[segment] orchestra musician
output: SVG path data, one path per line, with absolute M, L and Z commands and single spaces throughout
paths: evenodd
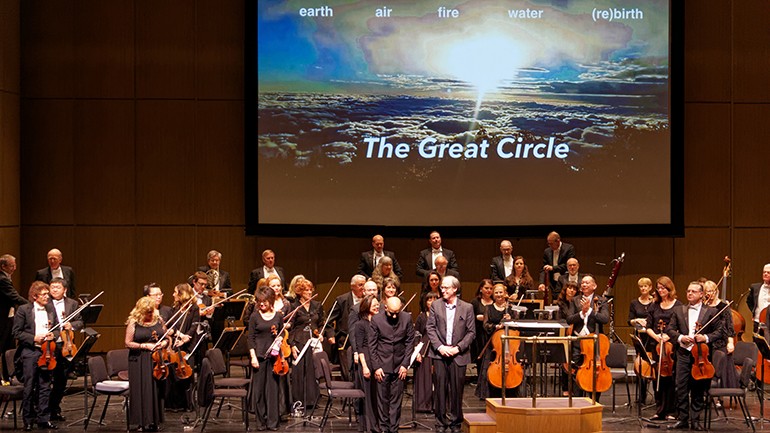
M 195 302 L 199 309 L 199 318 L 202 323 L 204 328 L 210 326 L 209 320 L 213 317 L 213 312 L 215 307 L 212 307 L 213 300 L 206 292 L 208 284 L 208 277 L 206 273 L 202 271 L 198 271 L 193 274 L 191 284 L 196 298 Z M 208 346 L 210 338 L 210 334 L 206 332 L 196 333 L 199 339 L 202 338 L 208 340 L 202 342 L 198 345 L 197 339 L 195 343 L 198 347 L 192 357 L 195 370 L 198 371 Z
M 399 278 L 403 277 L 403 272 L 395 256 L 395 252 L 384 250 L 384 237 L 380 235 L 375 235 L 372 239 L 372 250 L 362 252 L 359 259 L 358 269 L 357 273 L 369 278 L 373 278 L 373 273 L 382 258 L 388 257 L 392 260 L 393 270 Z
M 435 270 L 431 270 L 427 275 L 424 282 L 423 281 L 422 293 L 432 292 L 435 293 L 438 298 L 442 297 L 440 288 L 441 276 Z
M 70 366 L 68 361 L 62 355 L 62 337 L 57 339 L 56 350 L 57 364 L 60 368 L 55 368 L 52 374 L 52 387 L 49 405 L 51 414 L 50 421 L 66 421 L 62 414 L 60 405 L 66 388 L 67 378 L 67 373 Z M 51 299 L 50 303 L 52 304 L 56 312 L 59 323 L 76 311 L 79 307 L 78 301 L 66 297 L 66 280 L 59 278 L 53 278 L 49 286 L 49 295 Z M 84 325 L 79 313 L 61 327 L 65 330 L 76 332 L 81 330 Z
M 129 350 L 129 396 L 130 412 L 129 425 L 131 429 L 141 428 L 145 432 L 159 431 L 164 420 L 164 403 L 163 394 L 164 379 L 156 379 L 153 375 L 153 351 L 168 348 L 168 339 L 164 339 L 157 345 L 158 340 L 164 336 L 166 328 L 155 306 L 155 300 L 146 296 L 139 299 L 129 315 L 126 324 L 125 345 Z
M 273 310 L 275 299 L 275 291 L 265 286 L 256 288 L 255 297 L 257 310 L 252 313 L 248 322 L 248 341 L 250 361 L 252 366 L 250 405 L 256 415 L 257 429 L 262 431 L 266 428 L 273 431 L 277 430 L 280 419 L 279 408 L 279 376 L 273 372 L 273 367 L 277 353 L 273 354 L 274 349 L 280 350 L 280 347 L 276 348 L 273 344 L 278 334 L 283 328 L 283 312 Z
M 156 305 L 156 309 L 158 309 L 160 317 L 167 323 L 169 319 L 172 315 L 173 311 L 172 307 L 162 304 L 163 297 L 163 293 L 161 289 L 158 284 L 153 282 L 148 284 L 144 286 L 143 291 L 143 296 L 148 296 L 155 300 Z
M 505 280 L 508 295 L 514 299 L 525 296 L 527 290 L 534 290 L 534 281 L 529 273 L 528 267 L 525 262 L 524 258 L 521 256 L 514 257 L 513 271 Z
M 321 303 L 311 299 L 314 292 L 314 285 L 309 279 L 298 280 L 295 290 L 298 296 L 293 308 L 299 307 L 290 320 L 291 326 L 289 334 L 289 341 L 292 351 L 292 355 L 295 360 L 311 338 L 321 338 L 324 324 L 324 312 Z M 304 404 L 306 409 L 317 402 L 319 394 L 319 388 L 314 376 L 313 349 L 311 342 L 302 357 L 296 365 L 291 369 L 291 391 L 294 401 L 300 401 Z M 305 305 L 300 304 L 307 301 Z
M 420 278 L 427 278 L 428 274 L 431 270 L 437 269 L 436 258 L 441 256 L 446 257 L 447 269 L 459 272 L 455 253 L 451 250 L 442 247 L 442 239 L 440 235 L 436 230 L 430 233 L 429 240 L 431 247 L 421 251 L 417 262 L 416 273 Z
M 210 250 L 207 255 L 207 265 L 199 267 L 198 270 L 203 272 L 210 276 L 210 281 L 209 288 L 214 290 L 223 292 L 231 290 L 231 284 L 229 272 L 221 270 L 220 266 L 222 257 L 221 253 L 215 250 Z
M 14 347 L 12 336 L 13 320 L 13 309 L 18 306 L 29 302 L 22 297 L 13 286 L 12 275 L 16 269 L 16 261 L 15 257 L 9 254 L 3 254 L 0 258 L 0 324 L 0 353 L 4 353 L 8 350 Z M 4 378 L 8 378 L 8 371 L 6 363 L 2 361 L 2 373 Z
M 432 303 L 426 327 L 431 345 L 430 352 L 434 367 L 436 433 L 459 433 L 463 418 L 462 403 L 466 369 L 467 364 L 471 362 L 470 355 L 470 346 L 475 337 L 475 326 L 472 306 L 458 298 L 457 293 L 460 289 L 460 281 L 452 276 L 446 276 L 441 283 L 442 298 Z
M 693 377 L 691 372 L 694 360 L 691 350 L 695 342 L 712 344 L 718 340 L 724 338 L 723 323 L 719 320 L 710 320 L 718 314 L 717 310 L 702 303 L 704 292 L 703 284 L 698 281 L 694 281 L 688 284 L 687 293 L 688 306 L 675 307 L 666 331 L 672 342 L 676 342 L 677 357 L 675 377 L 678 415 L 678 420 L 670 429 L 690 429 L 698 431 L 704 430 L 701 420 L 702 413 L 706 402 L 705 397 L 711 383 L 711 378 L 697 380 Z M 706 326 L 702 330 L 696 331 L 700 326 Z
M 38 427 L 44 429 L 58 429 L 56 425 L 50 422 L 50 411 L 51 377 L 52 371 L 48 368 L 51 364 L 44 361 L 42 366 L 38 363 L 44 355 L 44 349 L 50 358 L 55 358 L 55 350 L 50 350 L 50 344 L 59 337 L 59 330 L 47 331 L 59 324 L 56 312 L 53 306 L 49 301 L 49 285 L 43 282 L 34 281 L 28 291 L 29 304 L 20 305 L 14 317 L 13 335 L 18 341 L 18 346 L 15 358 L 15 364 L 21 364 L 23 373 L 23 394 L 22 409 L 25 431 L 31 431 L 33 422 L 37 422 Z
M 721 311 L 719 319 L 723 322 L 723 337 L 712 342 L 711 346 L 711 350 L 724 352 L 725 356 L 719 376 L 721 381 L 721 386 L 725 388 L 739 388 L 739 383 L 738 378 L 734 367 L 733 354 L 735 347 L 735 331 L 732 314 L 727 302 L 719 298 L 719 289 L 714 281 L 703 279 L 702 283 L 704 287 L 704 297 L 703 304 L 715 308 L 718 312 Z
M 415 322 L 415 343 L 423 342 L 423 347 L 416 359 L 416 363 L 414 367 L 414 403 L 416 412 L 431 412 L 433 408 L 432 372 L 433 368 L 432 359 L 427 354 L 430 344 L 427 333 L 427 323 L 430 313 L 430 308 L 432 304 L 439 296 L 433 292 L 427 292 L 422 295 L 421 306 L 421 312 L 418 316 Z
M 573 335 L 578 336 L 585 336 L 594 333 L 603 334 L 603 326 L 609 322 L 609 311 L 605 302 L 601 301 L 595 292 L 597 285 L 593 275 L 589 274 L 585 274 L 581 281 L 581 294 L 574 297 L 572 302 L 574 313 L 566 317 L 566 321 L 573 327 Z M 581 352 L 579 342 L 572 344 L 572 360 L 575 365 L 582 365 L 583 356 Z M 599 399 L 600 393 L 596 392 L 596 399 Z
M 659 351 L 655 348 L 659 344 L 671 341 L 669 335 L 659 330 L 659 326 L 665 329 L 668 325 L 675 309 L 684 306 L 677 298 L 676 289 L 673 281 L 668 276 L 660 276 L 656 282 L 657 301 L 648 309 L 648 315 L 646 321 L 647 327 L 645 331 L 649 339 L 647 349 L 653 353 L 654 359 L 658 359 L 658 366 L 660 366 Z M 672 420 L 676 413 L 675 375 L 661 376 L 657 379 L 655 392 L 656 412 L 649 420 L 655 421 Z
M 174 331 L 171 335 L 174 349 L 189 355 L 190 359 L 194 359 L 190 353 L 194 348 L 198 338 L 197 331 L 197 324 L 200 320 L 198 305 L 192 305 L 184 312 L 188 302 L 194 297 L 193 290 L 187 283 L 175 285 L 173 296 L 174 302 L 170 317 L 181 313 L 182 317 L 173 326 Z M 192 376 L 186 379 L 178 378 L 175 369 L 171 369 L 167 380 L 165 404 L 167 409 L 174 411 L 189 411 L 194 410 L 192 391 L 193 380 Z M 200 347 L 196 350 L 204 351 Z
M 336 297 L 336 305 L 334 309 L 329 312 L 330 317 L 327 326 L 326 334 L 332 334 L 327 340 L 332 347 L 332 355 L 329 359 L 333 361 L 338 358 L 341 369 L 341 373 L 344 380 L 350 380 L 350 369 L 351 363 L 347 356 L 343 355 L 350 342 L 349 331 L 349 315 L 358 315 L 358 306 L 363 298 L 363 289 L 367 279 L 363 275 L 357 274 L 350 279 L 350 291 Z
M 474 310 L 476 335 L 477 337 L 471 345 L 471 357 L 477 368 L 476 370 L 480 377 L 483 361 L 479 356 L 482 349 L 486 346 L 488 336 L 483 329 L 485 313 L 488 305 L 494 304 L 493 295 L 494 284 L 492 279 L 482 279 L 479 285 L 475 296 L 470 302 Z
M 557 298 L 556 303 L 559 307 L 559 317 L 564 319 L 577 312 L 576 307 L 573 301 L 578 292 L 578 284 L 570 281 L 568 281 L 562 288 Z M 569 380 L 568 371 L 562 368 L 560 374 L 560 381 L 562 393 L 562 396 L 569 396 Z
M 483 326 L 482 330 L 485 343 L 498 330 L 504 327 L 503 322 L 510 320 L 511 316 L 509 308 L 509 301 L 505 285 L 501 283 L 496 283 L 493 289 L 493 303 L 485 307 Z M 490 344 L 486 349 L 482 359 L 482 365 L 479 374 L 476 392 L 477 397 L 481 400 L 491 397 L 496 397 L 500 395 L 500 388 L 495 388 L 489 383 L 487 373 L 490 363 L 496 356 L 493 349 Z M 511 391 L 511 396 L 519 396 L 520 385 Z M 482 339 L 477 336 L 476 340 Z
M 275 265 L 275 253 L 269 249 L 265 249 L 262 254 L 262 260 L 263 266 L 254 269 L 250 272 L 248 286 L 248 293 L 254 294 L 257 287 L 257 283 L 260 279 L 275 275 L 279 277 L 282 286 L 285 285 L 284 271 L 282 267 Z
M 764 265 L 762 273 L 762 282 L 751 284 L 750 288 L 750 292 L 746 300 L 747 305 L 752 314 L 755 332 L 759 334 L 760 315 L 762 311 L 770 305 L 770 263 Z
M 548 273 L 549 282 L 552 292 L 552 299 L 556 299 L 561 289 L 559 281 L 559 277 L 567 271 L 567 259 L 575 257 L 575 250 L 573 245 L 562 242 L 560 236 L 557 232 L 553 231 L 547 237 L 547 241 L 548 247 L 544 250 L 543 259 L 543 266 L 540 275 L 540 284 L 538 288 L 541 292 L 545 290 L 545 273 Z
M 273 311 L 281 312 L 284 318 L 291 312 L 291 302 L 284 296 L 282 282 L 281 278 L 277 275 L 269 275 L 266 280 L 267 285 L 274 293 Z M 278 393 L 279 407 L 279 412 L 281 417 L 286 416 L 290 413 L 292 403 L 290 399 L 288 375 L 280 375 L 278 379 L 279 383 Z M 243 316 L 246 324 L 253 313 L 253 308 L 248 314 Z M 256 305 L 253 301 L 246 305 Z
M 351 312 L 351 316 L 355 314 L 359 318 L 350 327 L 350 341 L 353 354 L 352 375 L 357 388 L 363 390 L 366 396 L 364 400 L 357 403 L 356 412 L 358 416 L 360 431 L 369 432 L 376 432 L 380 424 L 377 406 L 377 381 L 373 380 L 371 360 L 371 346 L 368 340 L 368 334 L 371 318 L 379 312 L 380 304 L 375 294 L 370 294 L 365 296 L 356 308 Z
M 646 331 L 647 327 L 647 318 L 658 297 L 657 291 L 652 289 L 652 280 L 646 277 L 642 277 L 638 281 L 639 296 L 630 303 L 628 324 L 633 328 L 634 335 L 640 338 L 643 346 L 647 352 L 654 352 L 654 348 L 649 336 Z M 639 401 L 643 406 L 646 402 L 647 392 L 647 379 L 639 376 Z
M 65 287 L 67 288 L 67 292 L 65 296 L 71 299 L 76 299 L 75 273 L 73 269 L 68 266 L 61 265 L 63 257 L 62 252 L 58 249 L 54 248 L 47 252 L 47 259 L 49 266 L 38 270 L 36 272 L 35 280 L 44 282 L 48 284 L 55 278 L 60 278 L 66 281 Z
M 502 281 L 513 272 L 513 268 L 514 260 L 512 256 L 513 248 L 511 241 L 507 240 L 502 240 L 499 247 L 501 255 L 492 258 L 492 262 L 490 266 L 490 279 L 493 281 Z

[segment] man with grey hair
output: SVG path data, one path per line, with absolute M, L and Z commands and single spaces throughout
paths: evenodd
M 275 252 L 269 249 L 263 251 L 262 256 L 262 266 L 252 270 L 249 277 L 248 288 L 249 293 L 254 294 L 256 289 L 256 285 L 259 280 L 263 278 L 266 278 L 271 275 L 276 275 L 280 278 L 282 286 L 286 289 L 288 289 L 285 279 L 283 268 L 275 265 Z
M 513 266 L 514 262 L 512 254 L 513 250 L 512 243 L 508 240 L 503 240 L 500 244 L 500 249 L 501 255 L 499 256 L 493 257 L 490 267 L 490 278 L 495 282 L 502 281 L 513 272 Z
M 59 249 L 53 248 L 47 254 L 48 267 L 37 270 L 36 273 L 35 280 L 44 282 L 48 284 L 55 278 L 59 278 L 65 280 L 65 285 L 67 288 L 66 296 L 71 299 L 76 299 L 75 275 L 73 269 L 68 266 L 61 265 L 63 257 L 62 253 Z
M 216 250 L 210 250 L 207 255 L 207 265 L 199 267 L 198 270 L 207 273 L 209 280 L 209 289 L 223 291 L 227 291 L 231 290 L 230 273 L 220 269 L 222 254 Z
M 434 374 L 436 433 L 459 433 L 463 420 L 462 405 L 464 384 L 467 364 L 471 362 L 470 347 L 475 338 L 475 320 L 472 305 L 458 298 L 457 293 L 460 289 L 460 281 L 452 276 L 447 276 L 442 279 L 441 286 L 442 298 L 432 302 L 426 328 L 431 345 L 429 355 L 433 359 Z
M 12 275 L 16 269 L 16 258 L 9 254 L 5 254 L 0 257 L 0 321 L 2 321 L 2 326 L 0 326 L 0 350 L 4 353 L 15 346 L 11 337 L 11 330 L 13 326 L 13 319 L 15 307 L 28 303 L 28 301 L 19 295 L 12 282 Z M 2 362 L 3 377 L 8 378 L 6 362 Z
M 356 274 L 351 278 L 349 291 L 337 297 L 333 308 L 330 312 L 326 329 L 324 333 L 331 348 L 330 359 L 333 363 L 339 362 L 341 368 L 341 372 L 345 380 L 349 380 L 350 374 L 350 361 L 347 356 L 344 356 L 345 350 L 349 344 L 348 331 L 349 333 L 349 319 L 350 315 L 357 315 L 357 307 L 363 299 L 364 286 L 366 282 L 366 278 L 362 275 Z

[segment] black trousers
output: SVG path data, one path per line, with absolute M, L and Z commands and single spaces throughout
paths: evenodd
M 434 373 L 435 406 L 436 426 L 441 429 L 449 428 L 453 430 L 459 429 L 463 421 L 462 405 L 464 384 L 466 371 L 466 366 L 460 366 L 455 363 L 452 358 L 433 359 Z
M 57 361 L 57 366 L 51 374 L 52 385 L 49 403 L 50 411 L 51 414 L 61 414 L 61 410 L 60 405 L 66 388 L 67 380 L 67 375 L 70 364 L 62 355 L 62 343 L 57 343 L 56 355 Z
M 397 373 L 386 373 L 382 382 L 379 382 L 377 388 L 377 405 L 380 415 L 380 433 L 397 433 L 401 417 L 401 406 L 404 387 L 404 381 L 400 380 Z
M 259 362 L 259 369 L 252 370 L 250 404 L 255 414 L 258 428 L 266 427 L 273 429 L 277 428 L 280 420 L 279 408 L 280 404 L 279 399 L 279 377 L 273 373 L 274 360 L 271 356 L 267 358 L 258 358 Z
M 51 391 L 51 372 L 41 369 L 37 364 L 42 353 L 40 349 L 32 349 L 25 347 L 21 347 L 21 360 L 23 368 L 24 382 L 22 408 L 24 423 L 31 424 L 35 422 L 42 423 L 50 421 L 50 412 L 49 403 Z
M 677 351 L 675 371 L 676 394 L 678 415 L 678 420 L 686 422 L 701 422 L 702 413 L 705 407 L 705 396 L 711 384 L 711 379 L 697 380 L 693 379 L 691 372 L 694 359 L 691 353 L 678 346 Z

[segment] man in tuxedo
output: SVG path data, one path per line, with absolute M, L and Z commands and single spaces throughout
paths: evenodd
M 49 285 L 53 278 L 60 278 L 65 280 L 66 282 L 67 291 L 66 296 L 72 299 L 76 299 L 75 275 L 73 269 L 68 266 L 61 265 L 63 256 L 60 250 L 54 248 L 49 251 L 47 255 L 47 259 L 49 266 L 45 268 L 37 270 L 35 280 L 44 282 Z
M 545 291 L 545 274 L 547 271 L 552 295 L 552 299 L 556 300 L 561 290 L 561 286 L 559 282 L 559 277 L 567 271 L 567 260 L 576 256 L 574 248 L 571 244 L 562 242 L 558 233 L 554 231 L 549 234 L 547 238 L 548 247 L 545 249 L 543 257 L 543 267 L 540 276 L 540 280 L 539 291 Z
M 287 284 L 285 282 L 284 272 L 283 268 L 275 265 L 275 253 L 269 249 L 265 249 L 262 254 L 262 260 L 263 266 L 257 268 L 252 270 L 249 277 L 248 287 L 248 291 L 250 294 L 254 294 L 256 290 L 256 285 L 259 280 L 263 278 L 266 278 L 270 275 L 276 275 L 280 278 L 282 287 L 287 288 Z
M 567 323 L 573 326 L 573 336 L 584 336 L 594 333 L 603 333 L 603 325 L 609 323 L 609 309 L 604 301 L 600 299 L 595 292 L 597 285 L 594 277 L 589 274 L 585 274 L 581 281 L 581 294 L 574 297 L 572 301 L 573 305 L 572 310 L 574 313 L 566 317 Z M 572 343 L 572 360 L 575 365 L 582 365 L 583 359 L 579 342 Z M 597 402 L 600 397 L 600 393 L 596 393 Z
M 391 258 L 393 262 L 393 271 L 399 278 L 403 278 L 402 269 L 396 259 L 395 252 L 384 250 L 384 237 L 380 235 L 375 235 L 372 239 L 372 244 L 373 250 L 362 252 L 360 256 L 357 273 L 370 278 L 380 259 L 386 256 Z
M 20 305 L 26 304 L 28 301 L 19 295 L 12 282 L 12 275 L 16 269 L 16 261 L 15 257 L 9 254 L 0 255 L 0 320 L 3 326 L 0 327 L 0 349 L 3 354 L 8 350 L 14 347 L 11 330 L 13 326 L 13 314 L 11 310 Z M 3 371 L 3 377 L 7 379 L 8 373 L 6 363 L 2 361 Z
M 446 276 L 452 276 L 458 279 L 460 278 L 459 272 L 454 269 L 450 269 L 448 265 L 449 264 L 447 258 L 443 256 L 438 256 L 435 261 L 435 269 L 442 279 Z
M 209 289 L 224 291 L 228 291 L 231 290 L 230 274 L 226 271 L 220 269 L 222 254 L 215 250 L 210 250 L 207 255 L 207 265 L 198 268 L 198 270 L 204 272 L 209 275 L 211 280 L 210 282 Z
M 710 344 L 719 339 L 725 338 L 723 321 L 718 319 L 711 321 L 718 314 L 718 310 L 702 303 L 704 289 L 703 284 L 697 281 L 693 281 L 687 287 L 687 297 L 688 305 L 675 307 L 666 331 L 671 340 L 677 346 L 675 372 L 678 421 L 668 429 L 690 429 L 700 431 L 705 429 L 700 421 L 706 402 L 705 396 L 711 384 L 711 379 L 695 380 L 692 376 L 691 371 L 694 361 L 691 349 L 696 342 Z M 709 325 L 697 332 L 695 328 L 708 324 Z
M 29 289 L 29 299 L 32 303 L 20 306 L 14 318 L 13 333 L 19 344 L 16 355 L 16 362 L 21 364 L 24 382 L 22 408 L 25 431 L 31 431 L 33 422 L 37 421 L 38 427 L 45 429 L 57 429 L 50 421 L 51 372 L 45 367 L 38 367 L 38 361 L 43 353 L 41 349 L 42 344 L 51 342 L 59 338 L 59 330 L 47 331 L 58 324 L 57 314 L 49 300 L 49 287 L 45 282 L 35 281 Z
M 155 307 L 159 312 L 160 317 L 164 320 L 164 322 L 168 327 L 168 320 L 172 317 L 173 313 L 173 308 L 167 305 L 162 304 L 163 297 L 163 293 L 160 287 L 155 283 L 151 283 L 144 286 L 143 291 L 143 295 L 151 297 L 155 302 Z
M 512 243 L 508 240 L 503 240 L 500 244 L 500 249 L 501 255 L 499 256 L 493 257 L 491 267 L 490 277 L 494 282 L 499 281 L 504 281 L 506 277 L 513 272 L 513 264 L 514 262 L 512 254 L 513 250 Z
M 764 265 L 762 275 L 762 282 L 751 284 L 750 288 L 750 292 L 746 300 L 748 308 L 751 312 L 754 322 L 754 330 L 759 329 L 760 317 L 761 312 L 768 306 L 770 305 L 770 263 Z
M 328 336 L 327 340 L 331 347 L 330 360 L 335 363 L 339 362 L 344 380 L 350 381 L 350 361 L 347 356 L 344 356 L 345 350 L 349 345 L 348 338 L 348 324 L 350 315 L 358 313 L 357 307 L 363 299 L 364 284 L 366 283 L 366 278 L 362 275 L 356 274 L 351 278 L 350 285 L 350 291 L 337 297 L 335 306 L 333 310 L 329 312 L 329 316 L 327 327 L 324 334 Z
M 67 374 L 71 366 L 70 359 L 66 359 L 62 354 L 63 341 L 61 337 L 57 340 L 56 347 L 57 367 L 52 374 L 52 386 L 49 405 L 51 414 L 50 421 L 66 421 L 62 414 L 60 405 L 66 388 L 67 380 Z M 54 278 L 51 282 L 49 287 L 51 302 L 56 312 L 57 320 L 61 323 L 79 308 L 79 302 L 65 296 L 66 290 L 66 281 L 59 278 Z M 79 332 L 84 325 L 79 313 L 61 327 L 66 331 Z
M 430 236 L 429 240 L 432 248 L 422 250 L 418 259 L 416 273 L 424 281 L 431 270 L 436 269 L 435 259 L 440 256 L 444 256 L 447 260 L 448 268 L 459 272 L 459 267 L 455 255 L 453 251 L 442 247 L 442 240 L 440 235 L 437 231 L 433 231 Z
M 411 359 L 412 345 L 414 338 L 414 327 L 409 313 L 402 311 L 402 302 L 397 296 L 386 299 L 385 306 L 380 312 L 372 317 L 370 326 L 368 330 L 368 339 L 370 343 L 372 371 L 377 382 L 377 405 L 380 416 L 380 433 L 398 433 L 401 416 L 401 407 L 404 385 Z
M 213 315 L 212 299 L 206 292 L 208 284 L 208 275 L 202 271 L 198 271 L 191 277 L 191 283 L 196 299 L 195 303 L 200 307 L 201 305 L 204 307 L 199 309 L 200 319 L 203 324 L 203 328 L 199 327 L 199 330 L 204 331 L 210 328 L 209 320 Z M 212 336 L 206 332 L 196 333 L 192 347 L 197 347 L 196 351 L 192 354 L 194 361 L 194 368 L 198 371 L 205 354 L 208 343 L 207 341 L 202 342 L 198 346 L 198 341 L 202 338 L 208 339 Z
M 462 404 L 466 367 L 471 360 L 470 347 L 475 337 L 475 320 L 472 306 L 457 297 L 457 293 L 460 288 L 460 281 L 452 276 L 446 276 L 441 283 L 442 298 L 432 303 L 426 329 L 431 344 L 429 356 L 433 359 L 434 373 L 436 433 L 459 433 L 463 419 Z
M 579 273 L 579 262 L 575 257 L 568 259 L 566 263 L 567 267 L 567 273 L 560 276 L 559 281 L 559 286 L 563 288 L 567 282 L 572 282 L 578 285 L 582 284 L 581 283 L 582 277 Z

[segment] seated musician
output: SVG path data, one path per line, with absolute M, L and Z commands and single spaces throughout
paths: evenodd
M 703 284 L 697 281 L 692 281 L 687 288 L 687 297 L 688 305 L 675 308 L 666 332 L 672 341 L 677 343 L 675 373 L 678 420 L 670 429 L 689 429 L 700 431 L 704 430 L 701 418 L 706 401 L 705 397 L 711 383 L 711 377 L 702 377 L 693 376 L 693 365 L 695 361 L 692 349 L 698 347 L 697 343 L 712 343 L 725 337 L 722 320 L 710 320 L 718 315 L 718 310 L 702 303 L 704 292 Z
M 62 415 L 60 406 L 66 386 L 67 380 L 67 373 L 70 366 L 68 361 L 62 355 L 63 339 L 75 336 L 69 332 L 66 337 L 63 334 L 57 341 L 56 351 L 58 368 L 54 369 L 52 376 L 52 390 L 49 404 L 51 415 L 49 420 L 56 421 L 64 421 L 66 420 Z M 51 282 L 49 286 L 51 302 L 57 314 L 57 319 L 61 322 L 75 312 L 79 307 L 78 301 L 65 297 L 67 290 L 65 280 L 60 278 L 54 278 Z M 80 331 L 83 327 L 83 322 L 79 314 L 61 326 L 66 331 Z
M 28 297 L 32 303 L 19 306 L 14 318 L 13 333 L 19 344 L 16 354 L 17 364 L 21 363 L 24 384 L 22 408 L 25 431 L 32 431 L 32 423 L 36 420 L 38 427 L 46 429 L 54 429 L 58 427 L 50 422 L 50 410 L 49 403 L 51 391 L 51 367 L 55 367 L 55 362 L 47 362 L 48 357 L 55 359 L 55 347 L 51 350 L 50 346 L 59 336 L 58 329 L 51 332 L 47 331 L 58 324 L 57 314 L 53 306 L 49 301 L 49 285 L 36 280 L 30 287 Z M 42 346 L 46 346 L 45 355 Z

